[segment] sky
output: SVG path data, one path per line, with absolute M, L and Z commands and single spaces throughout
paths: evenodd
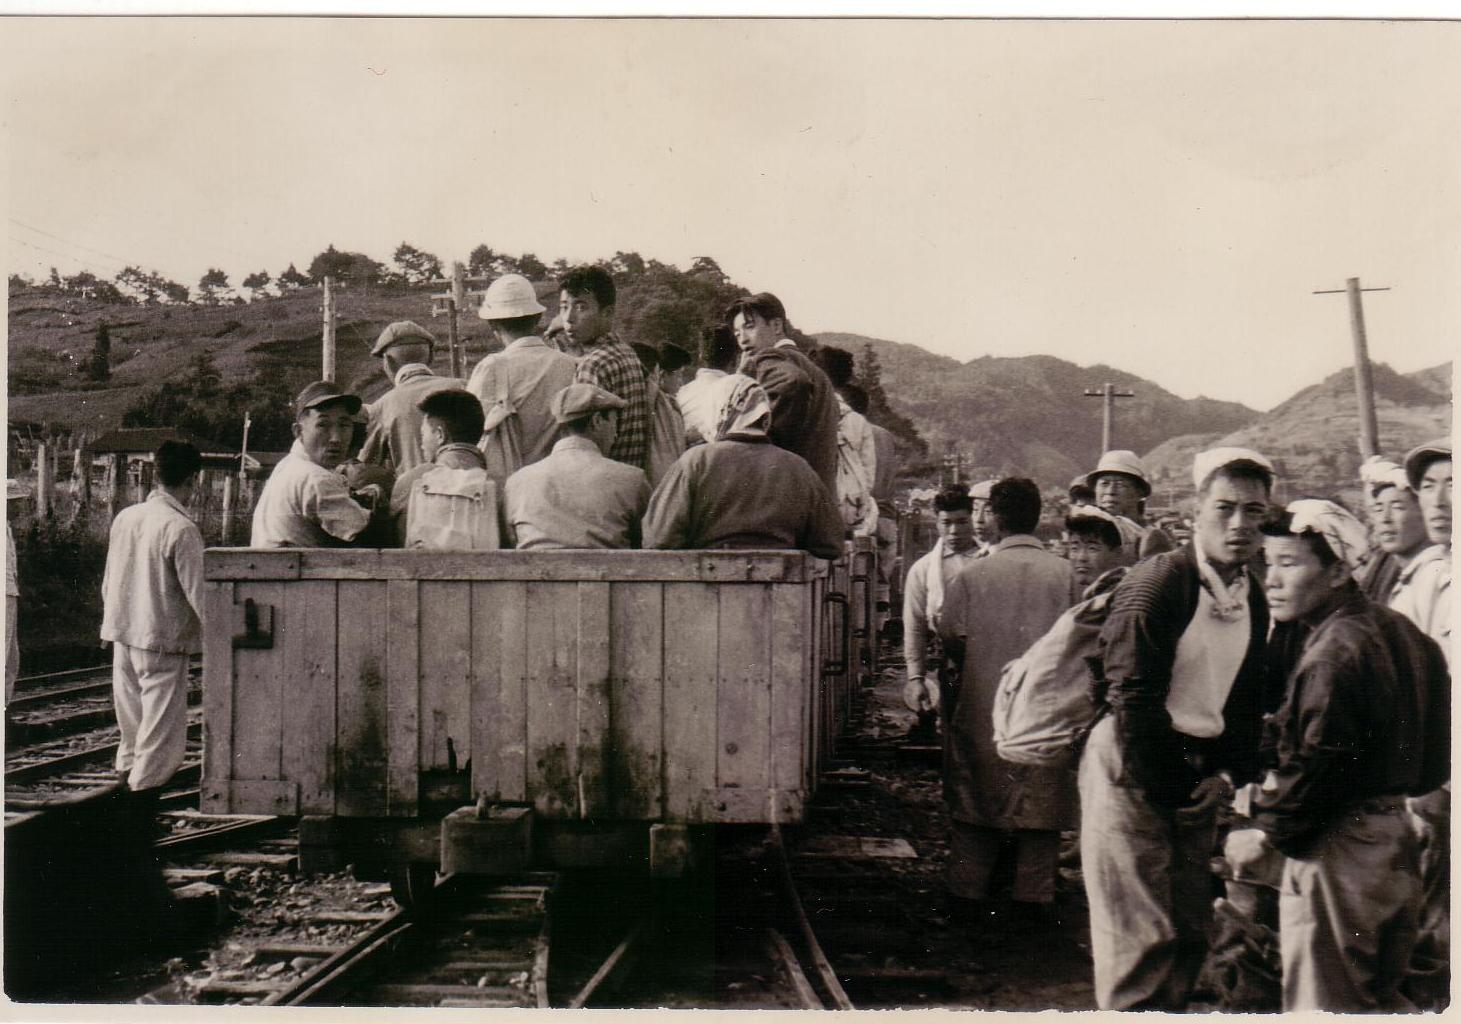
M 580 261 L 631 251 L 683 267 L 706 254 L 746 288 L 777 292 L 802 330 L 854 332 L 917 345 L 959 359 L 1041 353 L 1133 371 L 1184 397 L 1203 395 L 1269 408 L 1353 358 L 1345 297 L 1312 295 L 1353 278 L 1392 290 L 1364 296 L 1371 357 L 1407 372 L 1452 358 L 1461 311 L 1461 23 L 1351 21 L 785 21 L 141 18 L 135 19 L 8 19 L 0 25 L 7 269 L 37 276 L 88 269 L 108 277 L 133 262 L 192 286 L 213 265 L 237 284 L 247 272 L 305 265 L 329 243 L 386 261 L 401 240 L 452 261 L 484 241 L 498 251 Z

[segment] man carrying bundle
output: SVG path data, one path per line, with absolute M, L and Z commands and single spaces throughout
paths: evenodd
M 482 433 L 484 414 L 478 398 L 466 390 L 452 389 L 430 393 L 418 403 L 422 418 L 420 446 L 424 461 L 398 478 L 389 500 L 397 541 L 406 548 L 449 550 L 493 550 L 500 547 L 501 517 L 500 484 L 488 476 L 484 456 L 476 444 Z

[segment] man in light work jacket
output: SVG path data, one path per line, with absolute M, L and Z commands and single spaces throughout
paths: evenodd
M 436 376 L 430 367 L 434 354 L 435 339 L 428 331 L 411 321 L 399 321 L 386 326 L 370 352 L 372 356 L 381 358 L 384 373 L 393 385 L 392 389 L 365 409 L 368 417 L 368 431 L 359 456 L 361 463 L 380 464 L 390 459 L 398 475 L 422 462 L 419 443 L 421 417 L 417 403 L 426 395 L 435 391 L 463 386 L 461 380 Z
M 1072 602 L 1072 571 L 1067 561 L 1047 551 L 1033 533 L 1040 519 L 1041 499 L 1038 487 L 1029 479 L 1014 477 L 995 482 L 988 498 L 994 526 L 993 548 L 947 583 L 939 629 L 947 657 L 961 669 L 959 690 L 953 709 L 946 709 L 945 792 L 951 819 L 948 885 L 961 910 L 978 920 L 990 915 L 991 878 L 1007 838 L 1015 839 L 1014 908 L 1018 924 L 1040 924 L 1054 898 L 1061 830 L 1073 827 L 1075 819 L 1074 781 L 1069 770 L 1016 764 L 999 758 L 993 739 L 992 716 L 1002 668 L 1043 635 Z
M 466 388 L 480 400 L 485 413 L 493 409 L 502 394 L 518 419 L 523 446 L 522 465 L 530 465 L 547 456 L 557 438 L 557 424 L 549 409 L 552 398 L 575 380 L 576 359 L 551 347 L 538 334 L 538 325 L 544 310 L 531 283 L 521 275 L 509 274 L 495 279 L 488 288 L 478 315 L 488 323 L 504 350 L 485 356 L 472 371 Z
M 832 385 L 825 373 L 785 337 L 786 313 L 779 299 L 770 293 L 761 293 L 736 301 L 729 312 L 743 357 L 740 371 L 754 378 L 768 395 L 771 405 L 771 442 L 802 457 L 817 474 L 835 502 L 837 497 L 839 411 Z
M 644 471 L 609 458 L 604 454 L 613 447 L 619 416 L 627 407 L 623 399 L 591 384 L 574 383 L 555 396 L 550 408 L 564 432 L 547 457 L 512 474 L 505 484 L 506 529 L 510 542 L 520 549 L 636 548 L 640 545 L 641 521 L 651 493 Z
M 1274 469 L 1262 455 L 1239 447 L 1200 452 L 1193 461 L 1198 504 L 1191 544 L 1138 562 L 1115 589 L 1099 643 L 1109 712 L 1092 728 L 1079 767 L 1082 869 L 1090 910 L 1096 1000 L 1100 1009 L 1182 1009 L 1186 1004 L 1206 953 L 1213 899 L 1210 861 L 1216 840 L 1216 811 L 1257 770 L 1268 613 L 1261 586 L 1247 565 L 1261 543 L 1258 528 L 1268 514 Z
M 188 656 L 200 651 L 203 608 L 203 539 L 186 511 L 202 463 L 198 450 L 191 443 L 166 441 L 154 453 L 158 484 L 146 501 L 122 510 L 112 523 L 103 585 L 104 614 L 100 637 L 113 644 L 113 695 L 120 736 L 115 762 L 131 792 L 138 823 L 152 821 L 162 788 L 182 764 L 185 751 Z

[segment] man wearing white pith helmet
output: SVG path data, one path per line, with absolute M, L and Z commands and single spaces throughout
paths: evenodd
M 504 350 L 484 357 L 472 371 L 466 389 L 475 395 L 489 415 L 501 398 L 515 412 L 521 427 L 523 466 L 539 461 L 549 453 L 559 433 L 549 407 L 553 397 L 573 382 L 577 362 L 570 356 L 551 347 L 538 335 L 538 326 L 545 307 L 539 302 L 533 285 L 522 275 L 508 274 L 495 279 L 488 288 L 478 315 L 487 322 Z
M 437 376 L 431 368 L 436 341 L 428 331 L 411 321 L 397 321 L 388 326 L 381 332 L 370 354 L 381 359 L 383 372 L 392 383 L 392 389 L 376 401 L 365 406 L 369 427 L 358 458 L 361 463 L 378 464 L 391 460 L 397 476 L 422 462 L 419 440 L 422 416 L 417 405 L 422 398 L 436 391 L 461 387 L 461 380 Z
M 1128 565 L 1162 551 L 1172 550 L 1175 546 L 1169 536 L 1159 528 L 1146 526 L 1143 503 L 1151 495 L 1151 486 L 1143 464 L 1134 452 L 1127 450 L 1112 450 L 1103 454 L 1096 468 L 1085 477 L 1086 486 L 1093 492 L 1095 505 L 1118 519 L 1118 525 L 1123 537 L 1123 545 Z

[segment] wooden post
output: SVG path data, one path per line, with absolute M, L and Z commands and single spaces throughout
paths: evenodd
M 236 478 L 231 473 L 224 476 L 222 516 L 221 515 L 221 541 L 223 546 L 229 546 L 231 542 L 236 490 Z
M 84 447 L 75 448 L 73 471 L 74 493 L 79 507 L 84 509 L 89 507 L 91 499 L 91 486 L 90 461 L 89 454 Z
M 123 456 L 119 453 L 113 453 L 110 457 L 106 473 L 106 505 L 108 521 L 114 519 L 122 504 L 122 490 L 124 483 L 124 467 Z
M 451 376 L 459 379 L 463 377 L 463 353 L 460 346 L 457 320 L 458 312 L 465 303 L 465 271 L 463 265 L 455 260 L 452 264 L 451 295 L 448 301 L 448 324 L 450 367 Z
M 1101 390 L 1087 389 L 1083 392 L 1085 397 L 1098 397 L 1103 399 L 1103 418 L 1101 454 L 1111 450 L 1112 442 L 1115 398 L 1135 398 L 1134 391 L 1118 391 L 1112 383 L 1106 382 Z
M 336 375 L 336 357 L 335 334 L 336 319 L 332 276 L 325 276 L 323 283 L 322 370 L 322 380 L 334 382 Z
M 36 470 L 36 510 L 38 518 L 47 519 L 52 515 L 52 492 L 53 469 L 50 455 L 52 446 L 42 443 L 37 446 L 35 462 Z
M 1355 363 L 1354 379 L 1360 432 L 1359 441 L 1361 460 L 1378 453 L 1378 429 L 1373 393 L 1372 373 L 1367 348 L 1367 338 L 1364 320 L 1361 293 L 1367 291 L 1387 291 L 1389 287 L 1373 288 L 1361 288 L 1359 277 L 1348 278 L 1344 290 L 1318 290 L 1312 294 L 1347 294 L 1348 298 Z
M 139 463 L 136 504 L 146 500 L 152 488 L 154 472 L 153 462 L 144 460 Z

